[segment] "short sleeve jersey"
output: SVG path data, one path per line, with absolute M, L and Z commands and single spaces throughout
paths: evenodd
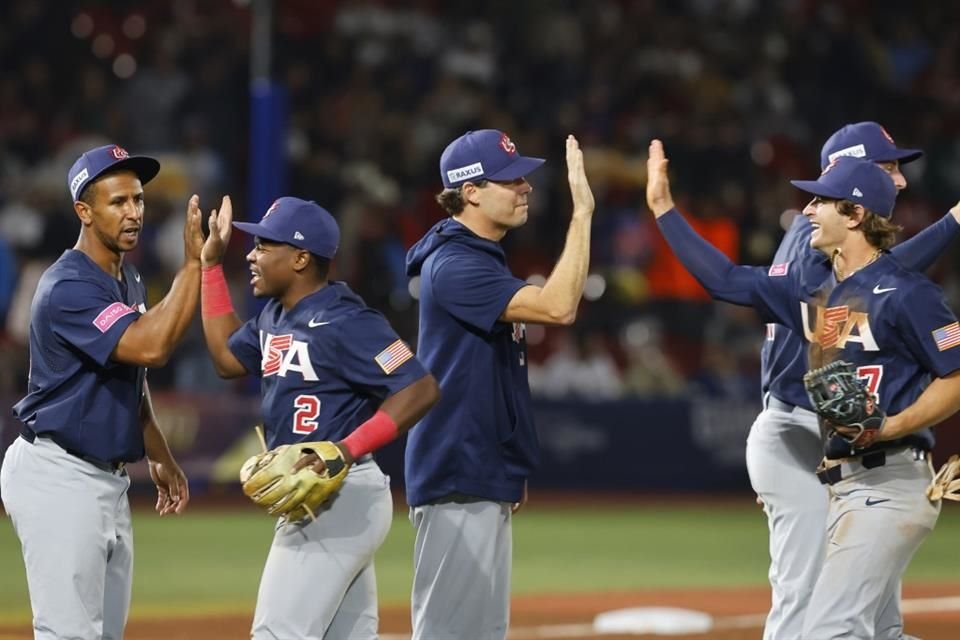
M 248 371 L 261 377 L 261 408 L 269 447 L 305 441 L 340 440 L 373 415 L 385 399 L 425 376 L 427 372 L 381 314 L 370 308 L 343 283 L 331 282 L 326 287 L 305 297 L 287 312 L 276 299 L 270 300 L 259 315 L 249 320 L 229 338 L 228 347 Z
M 42 275 L 32 302 L 30 336 L 30 368 L 27 395 L 12 408 L 16 417 L 37 435 L 51 434 L 59 444 L 83 455 L 109 462 L 140 460 L 144 454 L 142 424 L 139 416 L 145 368 L 111 361 L 110 357 L 127 328 L 145 311 L 145 288 L 140 275 L 132 265 L 123 265 L 121 280 L 112 277 L 81 251 L 68 250 Z

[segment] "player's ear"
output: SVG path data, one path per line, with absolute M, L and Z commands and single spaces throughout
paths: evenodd
M 461 192 L 464 203 L 468 203 L 474 206 L 479 206 L 479 186 L 471 182 L 466 182 L 461 187 Z
M 294 256 L 293 269 L 298 273 L 302 273 L 310 264 L 312 257 L 308 251 L 300 249 L 297 249 Z
M 81 200 L 79 200 L 74 202 L 74 208 L 75 212 L 82 224 L 86 226 L 92 224 L 92 209 L 89 204 Z
M 848 229 L 855 229 L 864 221 L 867 211 L 861 204 L 854 204 L 853 214 L 849 216 L 847 223 Z

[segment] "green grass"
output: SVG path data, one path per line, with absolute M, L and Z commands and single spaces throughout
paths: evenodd
M 717 507 L 640 504 L 586 508 L 527 507 L 514 521 L 514 594 L 677 587 L 748 586 L 766 583 L 767 554 L 766 525 L 761 511 L 745 498 L 743 506 Z M 251 509 L 233 512 L 196 510 L 178 518 L 158 518 L 145 511 L 135 512 L 136 560 L 133 615 L 164 614 L 174 609 L 180 612 L 252 611 L 261 568 L 271 539 L 271 522 Z M 957 581 L 960 574 L 960 557 L 955 553 L 956 540 L 960 538 L 960 508 L 948 504 L 937 527 L 911 565 L 906 580 Z M 396 516 L 390 536 L 377 555 L 378 583 L 383 604 L 406 603 L 410 587 L 413 531 L 403 511 Z M 0 521 L 0 622 L 24 619 L 30 611 L 18 544 L 8 520 Z

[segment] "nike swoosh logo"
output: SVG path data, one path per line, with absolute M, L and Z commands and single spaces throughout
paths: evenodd
M 308 327 L 313 328 L 325 325 L 330 324 L 330 321 L 328 321 L 316 322 L 315 319 L 311 319 L 308 323 Z
M 877 499 L 867 498 L 865 502 L 866 506 L 872 506 L 890 501 L 892 499 Z
M 134 277 L 137 282 L 140 282 L 141 278 L 140 274 L 139 273 L 135 273 Z
M 880 294 L 896 290 L 896 287 L 892 288 L 881 288 L 877 284 L 873 289 L 873 293 L 876 294 Z

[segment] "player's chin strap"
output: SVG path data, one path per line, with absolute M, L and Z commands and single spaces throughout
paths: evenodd
M 954 454 L 948 460 L 939 471 L 934 476 L 933 480 L 926 490 L 926 494 L 929 499 L 935 502 L 939 500 L 946 499 L 960 501 L 960 455 Z M 928 463 L 933 474 L 933 467 L 931 459 L 928 456 Z

